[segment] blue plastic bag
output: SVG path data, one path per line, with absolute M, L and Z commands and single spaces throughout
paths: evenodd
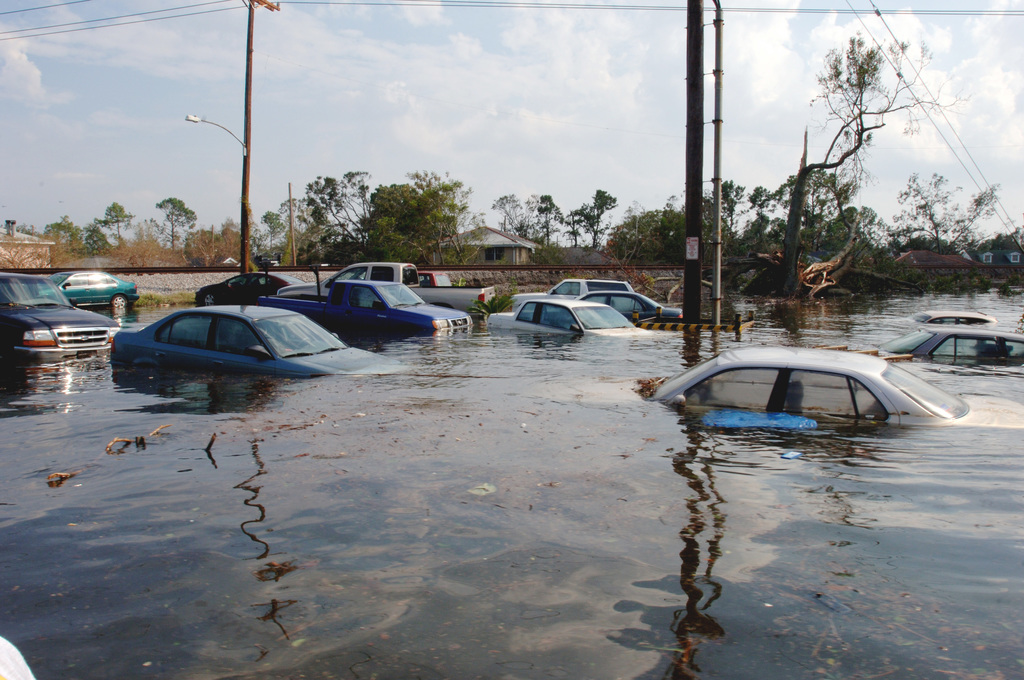
M 701 420 L 704 425 L 710 427 L 736 428 L 753 427 L 805 430 L 817 428 L 817 422 L 805 417 L 791 414 L 774 412 L 757 412 L 733 410 L 717 410 L 706 413 Z

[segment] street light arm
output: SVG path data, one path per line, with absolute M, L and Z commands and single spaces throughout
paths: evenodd
M 215 122 L 204 119 L 194 115 L 187 115 L 185 118 L 186 121 L 196 123 L 206 123 L 217 127 L 227 132 L 235 139 L 239 142 L 243 149 L 243 153 L 247 153 L 246 146 L 242 140 L 229 129 Z

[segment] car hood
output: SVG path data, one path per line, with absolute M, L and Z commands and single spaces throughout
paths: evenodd
M 331 352 L 305 357 L 285 358 L 281 360 L 297 367 L 301 366 L 303 370 L 290 371 L 286 370 L 278 372 L 283 375 L 336 374 L 383 374 L 400 372 L 405 369 L 405 365 L 393 359 L 353 347 L 348 347 Z
M 970 409 L 966 415 L 954 422 L 959 425 L 993 428 L 1003 428 L 1020 429 L 1024 428 L 1024 405 L 1011 400 L 995 397 L 979 397 L 970 396 L 962 398 L 967 402 Z
M 4 315 L 8 318 L 16 319 L 31 327 L 38 328 L 45 328 L 69 326 L 104 326 L 110 328 L 119 328 L 119 324 L 110 318 L 97 313 L 72 307 L 28 307 L 11 309 Z

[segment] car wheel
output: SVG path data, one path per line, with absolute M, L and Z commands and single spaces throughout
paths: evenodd
M 123 313 L 127 309 L 128 303 L 127 297 L 118 293 L 111 298 L 110 305 L 115 313 Z
M 211 293 L 208 293 L 203 296 L 203 306 L 211 306 L 216 304 L 215 296 Z

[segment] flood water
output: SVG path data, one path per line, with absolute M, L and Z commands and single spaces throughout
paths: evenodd
M 730 346 L 760 344 L 873 346 L 911 328 L 910 313 L 925 308 L 975 309 L 997 315 L 1004 330 L 1013 330 L 1022 312 L 1022 298 L 987 295 L 819 303 L 736 303 L 736 312 L 754 311 L 758 322 L 741 336 L 660 332 L 638 339 L 560 339 L 476 331 L 364 344 L 409 365 L 408 374 L 290 381 L 113 370 L 105 359 L 5 369 L 0 392 L 0 633 L 20 648 L 39 680 L 131 678 L 406 678 L 597 679 L 632 678 L 1011 678 L 1024 676 L 1024 478 L 1022 429 L 826 426 L 810 431 L 708 430 L 635 393 L 636 380 L 666 376 Z M 956 367 L 914 363 L 907 368 L 952 392 L 1024 400 L 1024 377 L 1019 366 Z M 166 311 L 145 311 L 125 325 L 152 322 Z

